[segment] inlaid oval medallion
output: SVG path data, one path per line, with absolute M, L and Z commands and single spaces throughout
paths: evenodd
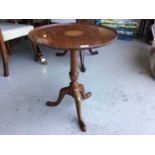
M 63 33 L 67 36 L 75 37 L 82 36 L 83 35 L 83 31 L 77 30 L 69 30 L 71 31 L 66 31 Z

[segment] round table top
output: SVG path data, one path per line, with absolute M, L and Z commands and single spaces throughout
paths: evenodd
M 106 45 L 110 43 L 117 38 L 117 32 L 107 27 L 103 27 L 89 24 L 77 23 L 72 23 L 68 24 L 54 24 L 43 26 L 36 28 L 29 33 L 28 36 L 33 42 L 37 42 L 35 43 L 46 45 L 44 46 L 60 49 L 90 49 L 100 47 Z

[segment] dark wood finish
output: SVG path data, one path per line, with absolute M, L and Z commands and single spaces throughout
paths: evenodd
M 32 43 L 34 53 L 34 57 L 35 61 L 40 61 L 40 57 L 42 57 L 43 56 L 37 44 L 33 42 Z
M 80 68 L 83 73 L 84 71 L 85 73 L 86 69 L 84 62 L 84 52 L 81 51 L 83 50 L 79 50 L 80 52 L 80 59 L 81 67 Z M 64 52 L 60 52 L 56 53 L 56 56 L 62 56 L 66 55 L 68 51 L 66 49 Z M 90 54 L 93 55 L 97 55 L 98 53 L 98 51 L 92 51 L 92 49 L 89 49 Z
M 0 33 L 0 43 L 2 55 L 3 68 L 4 74 L 5 77 L 9 76 L 9 71 L 8 62 L 7 55 L 7 51 L 3 37 L 1 30 Z
M 94 19 L 77 19 L 77 21 L 76 19 L 77 23 L 83 23 L 92 24 L 96 24 L 96 20 Z M 84 52 L 80 51 L 80 55 L 81 65 L 81 71 L 84 72 L 86 71 L 86 68 L 84 62 Z M 91 49 L 89 49 L 90 54 L 93 55 L 97 55 L 98 53 L 98 51 L 94 51 Z
M 92 24 L 96 24 L 96 20 L 94 19 L 77 19 L 77 21 L 76 19 L 77 23 L 83 23 Z M 80 52 L 81 68 L 81 71 L 84 72 L 86 71 L 86 68 L 84 64 L 84 52 Z M 98 51 L 94 51 L 91 49 L 89 49 L 90 54 L 93 55 L 97 55 L 98 53 Z
M 61 52 L 56 53 L 56 56 L 62 56 L 66 55 L 68 51 L 66 49 L 65 51 L 60 53 Z
M 86 70 L 84 63 L 84 52 L 81 51 L 83 50 L 79 50 L 80 52 L 80 59 L 81 67 L 80 68 L 82 72 L 85 72 Z M 65 52 L 60 52 L 56 53 L 56 56 L 63 56 L 67 54 L 67 52 L 70 52 L 67 50 L 63 51 Z
M 81 49 L 79 53 L 80 54 L 80 58 L 81 66 L 81 71 L 83 72 L 87 71 L 86 70 L 84 62 L 84 53 Z
M 35 61 L 39 62 L 43 64 L 47 64 L 47 61 L 44 62 L 43 63 L 41 59 L 44 58 L 44 57 L 38 46 L 35 42 L 32 42 L 33 49 L 34 53 L 34 57 Z
M 45 45 L 45 46 L 54 48 L 67 50 L 70 49 L 91 49 L 103 46 L 111 43 L 117 37 L 117 33 L 112 29 L 105 27 L 96 26 L 94 25 L 84 24 L 78 23 L 80 24 L 53 24 L 36 28 L 32 31 L 29 34 L 29 38 L 34 42 Z
M 80 23 L 95 24 L 96 20 L 94 19 L 77 19 L 76 22 L 79 23 Z M 84 52 L 80 51 L 80 59 L 81 67 L 81 71 L 84 72 L 86 71 L 86 68 L 84 64 Z M 66 52 L 68 51 L 66 51 L 62 52 L 56 53 L 56 56 L 63 56 L 68 53 Z M 94 53 L 91 48 L 90 51 L 89 49 L 90 54 L 94 55 L 98 54 L 98 51 L 94 51 Z
M 110 43 L 111 39 L 116 35 L 114 31 L 113 30 L 109 31 L 107 31 L 105 30 L 109 28 L 103 29 L 103 27 L 98 27 L 97 30 L 95 25 L 90 25 L 82 23 L 82 27 L 80 22 L 77 24 L 54 24 L 46 26 L 41 27 L 41 29 L 39 28 L 35 29 L 35 32 L 33 33 L 33 37 L 31 37 L 31 33 L 29 34 L 32 39 L 33 40 L 37 40 L 38 43 L 43 44 L 44 44 L 49 47 L 57 48 L 66 50 L 71 49 L 90 49 L 90 50 L 91 52 L 90 53 L 94 55 L 97 54 L 97 51 L 93 52 L 91 49 L 94 48 L 98 47 L 97 45 L 104 42 L 109 43 Z M 81 71 L 85 71 L 86 69 L 84 65 L 84 62 L 81 62 L 82 66 L 81 67 Z M 58 56 L 62 56 L 66 54 L 68 52 L 64 51 L 66 52 L 55 54 Z M 104 32 L 105 37 L 100 37 L 99 41 L 95 38 L 103 34 Z M 70 29 L 77 29 L 77 31 L 68 31 L 68 28 Z M 69 27 L 65 30 L 65 25 L 69 25 L 67 26 Z M 52 41 L 52 39 L 54 36 L 56 40 Z M 77 37 L 80 40 L 78 41 L 77 42 Z M 60 30 L 63 29 L 64 29 L 64 31 Z M 36 39 L 39 38 L 39 40 Z M 83 44 L 83 45 L 81 44 L 82 42 Z M 82 57 L 84 56 L 82 55 L 81 55 Z M 52 32 L 51 30 L 52 27 Z
M 83 120 L 81 110 L 81 94 L 84 99 L 85 97 L 85 99 L 90 97 L 91 95 L 90 91 L 89 93 L 85 93 L 84 87 L 83 85 L 78 83 L 77 81 L 79 73 L 78 74 L 77 67 L 77 52 L 76 50 L 72 50 L 71 52 L 70 67 L 70 80 L 71 78 L 70 86 L 68 87 L 62 88 L 60 91 L 59 96 L 56 102 L 48 101 L 47 104 L 49 106 L 55 106 L 59 104 L 61 103 L 59 102 L 61 102 L 63 98 L 66 94 L 72 96 L 75 100 L 77 111 L 79 122 L 80 127 L 82 131 L 86 131 L 86 126 Z
M 69 86 L 65 87 L 60 90 L 58 98 L 56 102 L 48 101 L 47 104 L 49 106 L 54 106 L 59 105 L 63 98 L 66 94 L 71 96 L 74 98 L 76 106 L 79 123 L 79 125 L 82 131 L 86 131 L 86 124 L 85 124 L 82 116 L 81 107 L 81 97 L 85 98 L 84 99 L 88 98 L 92 95 L 91 92 L 85 94 L 84 85 L 78 83 L 77 81 L 79 73 L 78 74 L 77 67 L 77 52 L 78 52 L 84 49 L 90 49 L 100 47 L 106 45 L 110 43 L 117 38 L 117 33 L 113 30 L 109 29 L 109 28 L 83 24 L 57 24 L 55 25 L 51 25 L 38 28 L 37 28 L 30 32 L 28 36 L 32 41 L 36 43 L 45 45 L 45 46 L 68 50 L 70 51 L 70 74 L 69 72 L 71 82 Z

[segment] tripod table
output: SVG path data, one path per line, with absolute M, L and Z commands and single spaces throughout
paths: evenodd
M 41 44 L 45 46 L 53 48 L 66 50 L 70 51 L 70 70 L 69 74 L 71 82 L 70 83 L 68 87 L 65 87 L 60 90 L 58 98 L 56 102 L 48 101 L 47 104 L 49 106 L 54 106 L 58 105 L 66 94 L 71 96 L 74 98 L 79 122 L 80 129 L 83 131 L 86 131 L 86 124 L 85 124 L 82 116 L 81 107 L 81 98 L 86 99 L 90 97 L 92 95 L 91 92 L 86 93 L 84 87 L 84 85 L 77 82 L 78 77 L 79 73 L 78 74 L 77 57 L 77 53 L 81 50 L 97 48 L 112 43 L 116 38 L 117 40 L 117 34 L 114 30 L 107 27 L 103 27 L 89 24 L 77 23 L 72 23 L 68 24 L 54 24 L 40 27 L 36 28 L 30 32 L 28 36 L 32 41 L 33 42 L 37 44 Z

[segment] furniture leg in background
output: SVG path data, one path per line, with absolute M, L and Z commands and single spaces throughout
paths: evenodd
M 4 40 L 3 42 L 3 37 L 1 31 L 0 32 L 0 43 L 2 56 L 3 68 L 4 75 L 5 77 L 9 76 L 9 69 L 8 64 L 7 51 L 5 44 Z
M 80 59 L 81 67 L 80 67 L 82 72 L 85 72 L 86 70 L 86 68 L 84 62 L 84 51 L 83 53 L 81 49 L 80 51 Z M 56 56 L 62 56 L 66 55 L 68 51 L 66 49 L 64 52 L 60 52 L 56 53 Z M 92 51 L 92 49 L 89 49 L 90 54 L 93 55 L 97 55 L 98 53 L 98 51 Z
M 56 53 L 56 56 L 62 56 L 66 55 L 68 51 L 66 49 L 64 52 L 60 52 Z
M 47 64 L 47 62 L 45 58 L 39 48 L 37 44 L 36 46 L 36 43 L 32 42 L 33 49 L 34 53 L 34 57 L 35 61 L 39 62 L 43 64 Z

